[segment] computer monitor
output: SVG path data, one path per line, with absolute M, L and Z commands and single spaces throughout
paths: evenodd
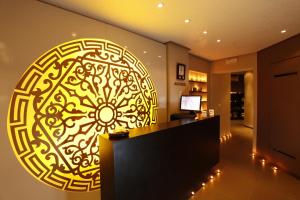
M 201 96 L 181 96 L 180 105 L 180 110 L 187 111 L 201 111 Z

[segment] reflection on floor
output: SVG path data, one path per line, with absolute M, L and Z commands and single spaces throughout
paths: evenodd
M 221 168 L 221 175 L 215 177 L 213 182 L 209 181 L 200 190 L 196 191 L 194 195 L 189 199 L 198 200 L 300 200 L 300 181 L 278 169 L 276 174 L 272 168 L 274 166 L 266 162 L 264 166 L 259 158 L 252 159 L 251 155 L 252 145 L 252 129 L 243 126 L 241 123 L 233 122 L 231 130 L 232 138 L 221 146 L 221 160 L 218 168 Z

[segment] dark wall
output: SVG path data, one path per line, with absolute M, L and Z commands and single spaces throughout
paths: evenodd
M 300 177 L 300 34 L 295 36 L 270 47 L 262 50 L 258 54 L 258 120 L 257 143 L 257 152 L 262 154 L 283 168 Z

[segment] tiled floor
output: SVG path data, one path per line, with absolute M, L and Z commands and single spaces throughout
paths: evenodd
M 219 166 L 218 166 L 222 171 L 221 175 L 215 178 L 213 182 L 207 182 L 205 186 L 196 192 L 190 199 L 198 200 L 300 200 L 300 181 L 280 170 L 274 175 L 271 164 L 267 163 L 263 167 L 259 159 L 252 159 L 250 155 L 252 147 L 252 129 L 244 127 L 238 122 L 233 123 L 231 132 L 233 136 L 230 140 L 221 145 L 221 160 Z

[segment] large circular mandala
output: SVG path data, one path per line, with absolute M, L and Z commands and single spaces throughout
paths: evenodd
M 8 117 L 8 130 L 11 143 L 18 159 L 29 172 L 40 181 L 57 188 L 70 191 L 92 191 L 100 188 L 100 162 L 98 141 L 97 136 L 113 130 L 118 127 L 132 128 L 146 126 L 156 122 L 157 112 L 157 97 L 155 89 L 147 71 L 142 63 L 130 52 L 118 45 L 106 40 L 96 39 L 79 39 L 62 44 L 50 50 L 33 63 L 24 74 L 15 89 L 11 100 Z

